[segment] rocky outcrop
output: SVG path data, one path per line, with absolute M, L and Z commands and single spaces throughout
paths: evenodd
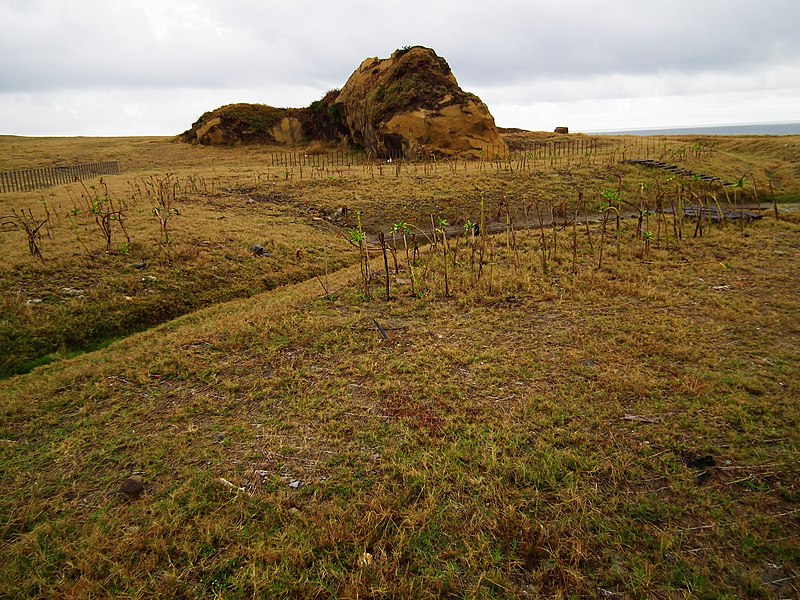
M 500 147 L 504 145 L 493 119 L 487 107 L 477 96 L 463 91 L 459 86 L 446 60 L 430 49 L 418 46 L 395 51 L 389 59 L 370 58 L 364 61 L 350 77 L 334 102 L 339 106 L 352 142 L 362 146 L 377 156 L 389 156 L 393 154 L 415 154 L 478 155 L 492 147 Z
M 303 110 L 294 109 L 283 109 L 257 104 L 230 104 L 204 114 L 180 138 L 184 141 L 197 144 L 213 145 L 272 144 L 274 143 L 295 144 L 303 141 L 301 118 Z
M 341 90 L 331 90 L 320 100 L 303 109 L 282 109 L 258 104 L 233 104 L 205 113 L 180 139 L 195 144 L 234 145 L 255 143 L 295 145 L 315 140 L 360 146 L 376 157 L 420 155 L 476 156 L 496 152 L 505 146 L 488 108 L 478 97 L 461 90 L 446 60 L 427 47 L 417 46 L 398 50 L 388 59 L 372 58 L 365 60 L 351 76 Z

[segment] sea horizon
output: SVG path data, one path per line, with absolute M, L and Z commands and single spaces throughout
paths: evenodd
M 628 135 L 643 136 L 666 135 L 716 135 L 725 136 L 754 135 L 800 135 L 800 121 L 792 121 L 788 122 L 770 122 L 691 126 L 681 126 L 654 128 L 621 129 L 615 130 L 584 130 L 576 132 L 594 135 Z

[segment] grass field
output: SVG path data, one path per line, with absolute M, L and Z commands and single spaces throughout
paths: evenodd
M 120 159 L 124 174 L 71 186 L 0 196 L 0 216 L 31 209 L 34 219 L 52 215 L 39 242 L 43 261 L 31 255 L 22 229 L 3 232 L 0 409 L 0 598 L 163 597 L 794 598 L 800 587 L 800 330 L 800 215 L 797 211 L 799 138 L 735 138 L 718 142 L 712 153 L 676 153 L 697 140 L 675 140 L 671 163 L 743 184 L 727 190 L 594 156 L 526 169 L 513 162 L 358 167 L 303 172 L 267 166 L 267 148 L 195 148 L 160 138 L 40 140 L 0 137 L 0 169 Z M 709 202 L 713 195 L 722 205 L 747 205 L 765 217 L 753 222 L 698 223 L 658 211 L 677 202 Z M 83 203 L 108 197 L 123 208 L 129 240 L 115 221 L 110 247 Z M 176 188 L 167 244 L 156 215 L 154 186 L 169 175 Z M 376 236 L 402 222 L 420 243 L 407 254 L 397 225 L 397 269 L 390 249 L 385 260 Z M 143 491 L 125 495 L 120 486 L 131 476 L 141 477 Z M 460 236 L 467 220 L 497 234 Z M 358 243 L 359 221 L 368 245 L 366 260 Z M 646 207 L 639 225 L 634 207 Z

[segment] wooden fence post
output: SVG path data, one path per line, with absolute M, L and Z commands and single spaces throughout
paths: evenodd
M 46 167 L 31 169 L 21 169 L 10 171 L 0 172 L 0 193 L 31 191 L 98 177 L 105 174 L 112 175 L 120 175 L 120 168 L 118 160 L 113 162 L 89 163 L 68 166 Z

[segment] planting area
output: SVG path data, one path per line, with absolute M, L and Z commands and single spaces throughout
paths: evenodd
M 408 597 L 793 598 L 800 587 L 800 326 L 800 219 L 797 211 L 799 138 L 671 139 L 667 145 L 623 143 L 605 153 L 539 157 L 521 152 L 495 160 L 304 167 L 271 164 L 267 148 L 193 148 L 161 139 L 53 140 L 0 139 L 5 169 L 119 159 L 123 174 L 44 190 L 0 196 L 3 233 L 0 412 L 0 597 Z M 660 160 L 732 185 L 621 162 L 633 158 Z M 745 209 L 761 219 L 710 219 L 710 208 L 733 215 Z

